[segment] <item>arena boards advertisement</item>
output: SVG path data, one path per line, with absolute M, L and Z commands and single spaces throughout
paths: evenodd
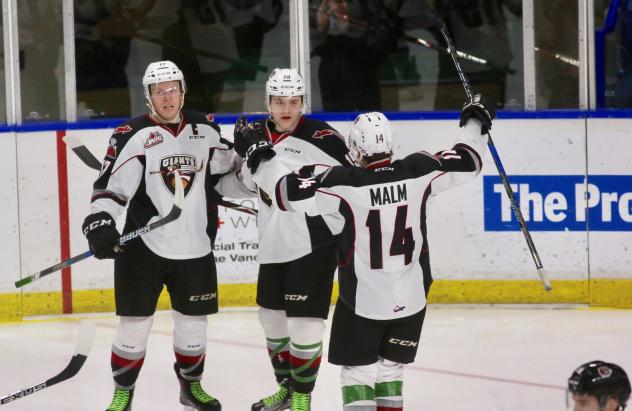
M 632 164 L 626 156 L 632 145 L 629 135 L 632 119 L 545 119 L 539 120 L 497 120 L 492 131 L 493 138 L 542 260 L 553 280 L 584 280 L 590 277 L 631 279 L 632 209 Z M 14 282 L 22 275 L 28 275 L 58 262 L 60 258 L 60 193 L 64 185 L 67 192 L 69 254 L 76 255 L 88 248 L 80 227 L 88 212 L 92 184 L 98 173 L 82 164 L 69 149 L 65 151 L 65 171 L 59 168 L 59 134 L 54 131 L 13 134 L 6 133 L 2 142 L 4 153 L 15 152 L 16 163 L 3 162 L 8 189 L 1 200 L 4 211 L 0 219 L 4 234 L 0 251 L 7 267 L 0 278 L 0 294 L 15 294 Z M 491 156 L 486 154 L 482 174 L 476 180 L 430 199 L 428 209 L 429 244 L 435 280 L 535 280 L 536 276 L 532 260 L 509 204 Z M 255 216 L 220 207 L 218 235 L 214 249 L 220 284 L 255 284 L 257 275 L 257 221 Z M 417 150 L 433 152 L 450 147 L 459 131 L 457 120 L 393 121 L 397 158 Z M 72 290 L 107 290 L 112 288 L 112 262 L 91 259 L 72 266 Z M 105 152 L 111 129 L 66 131 L 78 138 L 100 159 Z M 59 292 L 60 276 L 52 275 L 30 285 L 26 292 Z M 332 122 L 343 135 L 348 132 L 349 122 Z M 250 207 L 258 207 L 255 199 L 234 199 Z M 232 126 L 221 125 L 224 136 L 232 136 Z

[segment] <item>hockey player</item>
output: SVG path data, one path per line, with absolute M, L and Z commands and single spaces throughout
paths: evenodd
M 290 409 L 294 411 L 309 410 L 322 354 L 322 341 L 330 305 L 334 273 L 338 263 L 337 253 L 338 243 L 336 235 L 340 233 L 343 221 L 340 215 L 312 216 L 296 213 L 285 213 L 276 206 L 274 191 L 259 189 L 259 247 L 258 260 L 260 264 L 257 289 L 257 303 L 260 307 L 259 318 L 266 336 L 269 355 L 279 387 L 277 392 L 253 404 L 252 409 L 269 411 Z M 351 163 L 343 137 L 327 123 L 303 116 L 305 84 L 296 69 L 274 69 L 266 84 L 266 103 L 270 116 L 248 125 L 244 118 L 239 119 L 235 128 L 235 150 L 245 158 L 253 171 L 262 159 L 275 156 L 275 161 L 266 162 L 263 167 L 271 173 L 282 175 L 310 164 L 329 166 Z
M 221 410 L 220 402 L 205 392 L 200 383 L 205 363 L 207 316 L 218 311 L 216 268 L 212 250 L 217 224 L 217 206 L 214 201 L 213 187 L 222 194 L 237 197 L 250 196 L 234 171 L 234 153 L 230 142 L 221 137 L 219 128 L 213 121 L 212 115 L 182 110 L 186 89 L 183 73 L 170 60 L 150 63 L 143 77 L 143 87 L 150 113 L 127 121 L 115 129 L 109 143 L 101 173 L 94 185 L 90 212 L 83 224 L 83 231 L 95 256 L 100 259 L 114 258 L 114 280 L 116 311 L 120 322 L 112 345 L 111 364 L 115 387 L 113 399 L 107 411 L 130 411 L 136 381 L 144 361 L 147 343 L 159 295 L 165 284 L 170 295 L 174 322 L 175 373 L 180 383 L 180 401 L 186 409 L 213 411 Z M 179 171 L 185 191 L 185 205 L 179 218 L 173 222 L 126 243 L 123 249 L 116 245 L 119 234 L 115 225 L 116 218 L 127 209 L 125 232 L 144 226 L 166 214 L 172 205 L 174 190 L 174 169 Z
M 494 112 L 477 97 L 476 101 L 466 104 L 461 114 L 460 125 L 462 129 L 451 149 L 433 154 L 418 152 L 393 162 L 393 137 L 387 117 L 377 112 L 359 115 L 352 126 L 347 144 L 359 167 L 332 167 L 314 177 L 306 167 L 299 173 L 291 173 L 277 180 L 275 175 L 266 172 L 265 164 L 276 162 L 276 158 L 264 163 L 253 176 L 259 187 L 275 194 L 274 203 L 278 209 L 316 215 L 326 215 L 340 211 L 347 218 L 343 238 L 348 258 L 340 263 L 339 272 L 340 294 L 334 313 L 329 350 L 329 362 L 342 366 L 341 375 L 343 409 L 348 411 L 403 410 L 403 365 L 415 360 L 426 309 L 426 297 L 432 282 L 425 217 L 429 200 L 443 191 L 473 178 L 480 172 L 487 138 Z
M 631 392 L 630 380 L 624 370 L 616 364 L 599 361 L 592 361 L 578 367 L 572 374 L 568 381 L 567 398 L 567 409 L 575 411 L 621 411 L 625 409 Z

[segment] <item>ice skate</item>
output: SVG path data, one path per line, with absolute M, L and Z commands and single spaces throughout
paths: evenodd
M 291 391 L 290 381 L 288 379 L 284 379 L 279 385 L 279 389 L 276 393 L 264 398 L 252 405 L 251 411 L 278 411 L 290 409 Z
M 293 392 L 291 396 L 291 411 L 311 411 L 311 394 L 307 393 L 303 393 Z
M 180 374 L 178 365 L 174 363 L 174 368 L 180 384 L 180 402 L 183 406 L 183 411 L 221 411 L 222 407 L 219 401 L 204 391 L 201 385 L 200 381 L 190 380 L 183 379 Z
M 113 398 L 111 403 L 105 411 L 131 411 L 132 409 L 131 405 L 134 391 L 133 389 L 129 390 L 125 390 L 117 388 L 115 388 Z

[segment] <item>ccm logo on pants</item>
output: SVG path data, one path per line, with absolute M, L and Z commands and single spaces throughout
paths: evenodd
M 199 295 L 194 295 L 190 297 L 190 301 L 204 301 L 211 300 L 217 298 L 217 294 L 216 292 L 214 293 L 205 294 Z
M 294 295 L 286 294 L 285 296 L 285 300 L 288 301 L 305 301 L 308 299 L 308 295 Z
M 391 338 L 390 340 L 389 338 L 389 343 L 401 346 L 408 347 L 416 347 L 418 344 L 418 342 L 403 340 L 402 340 L 395 338 Z

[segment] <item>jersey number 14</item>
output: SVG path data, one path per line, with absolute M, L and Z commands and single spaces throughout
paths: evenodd
M 408 205 L 402 205 L 397 208 L 394 225 L 393 234 L 390 247 L 390 256 L 404 255 L 405 266 L 411 263 L 415 244 L 411 227 L 405 227 Z M 368 228 L 370 237 L 370 261 L 371 269 L 383 269 L 382 233 L 381 216 L 379 209 L 374 209 L 369 211 L 366 222 L 366 227 Z

